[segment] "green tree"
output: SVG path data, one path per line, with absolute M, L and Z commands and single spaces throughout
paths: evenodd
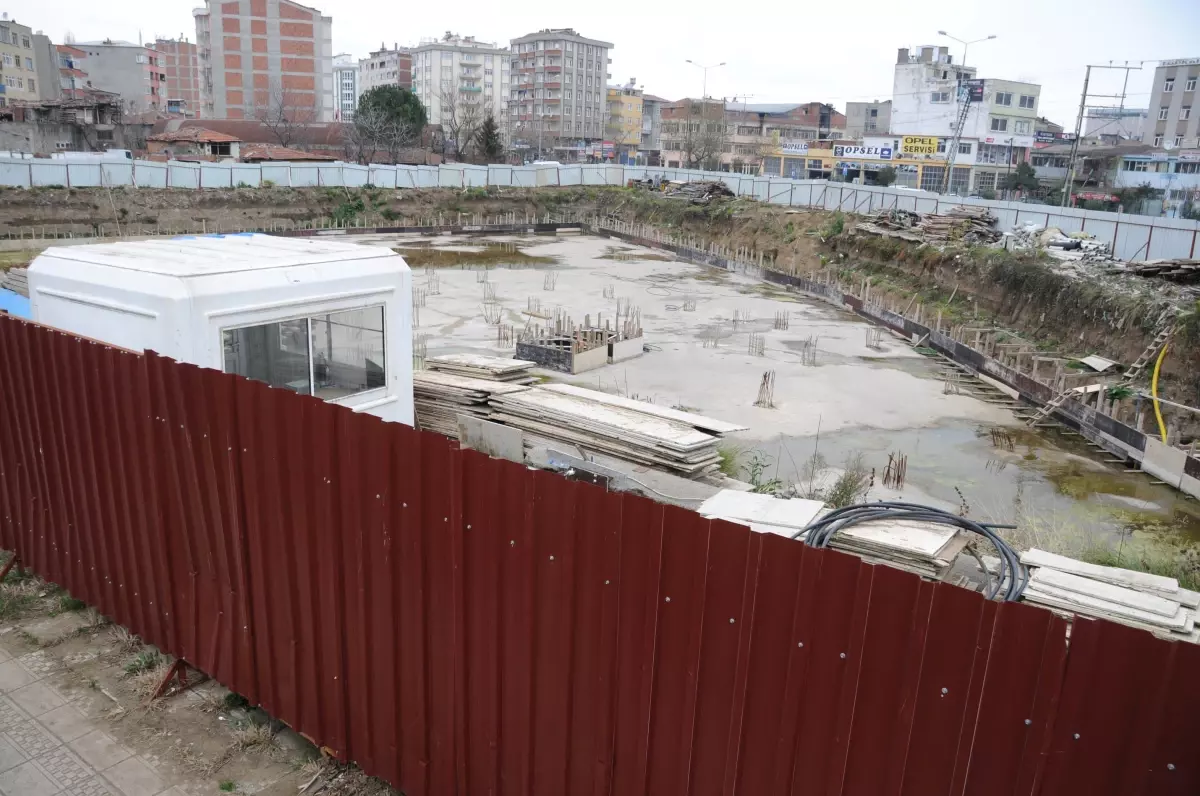
M 492 115 L 488 114 L 476 133 L 476 146 L 479 157 L 486 163 L 498 163 L 503 159 L 504 149 L 499 129 Z
M 1027 163 L 1023 162 L 1018 164 L 1015 170 L 1007 174 L 1000 186 L 1006 190 L 1020 190 L 1031 192 L 1037 189 L 1039 185 L 1035 170 Z
M 876 184 L 885 187 L 889 186 L 895 182 L 897 177 L 896 170 L 890 166 L 886 166 L 875 172 Z
M 363 93 L 359 99 L 356 114 L 365 111 L 369 115 L 376 111 L 385 119 L 392 122 L 404 122 L 407 126 L 422 130 L 427 122 L 426 112 L 419 99 L 413 92 L 396 85 L 386 85 L 373 88 Z

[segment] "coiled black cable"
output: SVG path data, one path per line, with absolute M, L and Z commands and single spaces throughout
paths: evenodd
M 977 522 L 937 508 L 904 502 L 883 501 L 875 503 L 860 504 L 833 510 L 794 534 L 792 538 L 801 538 L 812 547 L 827 548 L 833 536 L 839 531 L 852 526 L 870 522 L 905 520 L 943 524 L 969 531 L 984 537 L 998 550 L 1000 565 L 998 576 L 985 593 L 986 598 L 1007 601 L 1019 601 L 1028 581 L 1028 573 L 1020 561 L 1020 556 L 994 530 L 998 525 Z

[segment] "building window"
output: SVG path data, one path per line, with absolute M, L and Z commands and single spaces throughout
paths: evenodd
M 384 308 L 380 305 L 249 327 L 223 330 L 224 371 L 330 401 L 385 385 Z
M 1019 135 L 1025 135 L 1029 134 L 1030 128 L 1030 122 L 1027 120 L 1017 120 L 1015 123 L 1015 133 Z
M 936 152 L 939 154 L 944 154 L 946 151 L 947 143 L 947 139 L 939 138 L 936 145 Z
M 27 49 L 31 49 L 31 40 L 27 37 L 22 36 L 21 40 L 23 48 Z
M 1020 107 L 1024 109 L 1033 109 L 1036 105 L 1036 97 L 1029 95 L 1021 95 L 1019 103 Z
M 1180 162 L 1175 164 L 1175 173 L 1194 174 L 1200 173 L 1200 162 Z
M 1153 142 L 1153 147 L 1161 147 L 1162 145 L 1164 136 L 1161 134 L 1159 134 L 1154 137 Z
M 1170 78 L 1165 80 L 1163 88 L 1163 92 L 1168 93 L 1173 92 L 1175 81 L 1173 78 Z
M 958 148 L 958 154 L 970 155 L 972 152 L 972 144 L 969 142 L 960 142 Z
M 994 101 L 996 105 L 1007 106 L 1011 106 L 1012 102 L 1012 92 L 996 92 Z
M 1179 120 L 1188 120 L 1190 117 L 1191 106 L 1182 106 L 1180 112 Z
M 1008 120 L 1004 118 L 991 117 L 990 129 L 995 132 L 1003 132 L 1007 131 L 1007 124 Z
M 1185 84 L 1185 91 L 1194 91 L 1196 88 L 1197 78 L 1193 77 L 1188 79 Z
M 1181 147 L 1183 143 L 1184 137 L 1181 135 L 1177 135 L 1174 140 L 1174 147 Z
M 1123 162 L 1123 171 L 1144 172 L 1148 171 L 1148 163 L 1144 161 L 1133 161 L 1127 160 Z
M 31 93 L 36 91 L 36 83 L 34 78 L 28 78 L 28 89 Z
M 950 100 L 950 92 L 931 92 L 931 103 L 948 103 Z
M 919 188 L 923 190 L 936 191 L 940 191 L 945 174 L 945 167 L 937 166 L 930 166 L 926 165 L 921 170 Z
M 1168 106 L 1161 106 L 1159 110 L 1158 116 L 1158 120 L 1165 120 L 1168 118 L 1169 108 Z
M 34 71 L 34 66 L 33 59 L 29 57 L 25 57 L 25 66 L 26 70 L 30 71 Z

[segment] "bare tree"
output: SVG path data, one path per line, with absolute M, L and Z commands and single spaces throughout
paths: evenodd
M 453 145 L 456 156 L 462 160 L 466 154 L 466 149 L 470 147 L 485 116 L 481 102 L 474 98 L 464 97 L 458 86 L 443 88 L 439 95 L 441 106 L 441 122 L 447 142 Z
M 730 137 L 724 115 L 724 103 L 716 104 L 705 100 L 699 102 L 689 101 L 688 114 L 683 132 L 682 144 L 685 161 L 688 168 L 699 168 L 714 169 L 718 168 L 721 155 L 729 148 Z
M 402 152 L 420 144 L 423 129 L 414 122 L 394 114 L 390 115 L 382 108 L 372 107 L 360 108 L 356 112 L 352 123 L 343 125 L 342 132 L 343 153 L 346 159 L 363 164 L 374 162 L 377 156 L 386 154 L 386 162 L 398 163 Z
M 277 85 L 271 92 L 266 107 L 256 107 L 255 118 L 269 130 L 281 146 L 289 147 L 300 138 L 302 131 L 317 121 L 315 96 L 290 92 Z

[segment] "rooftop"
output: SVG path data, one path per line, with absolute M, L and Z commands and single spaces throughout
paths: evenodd
M 314 153 L 306 152 L 274 144 L 247 144 L 240 148 L 240 159 L 245 162 L 272 161 L 335 161 L 333 157 Z
M 174 142 L 213 143 L 239 142 L 242 140 L 235 136 L 201 127 L 184 127 L 174 131 L 163 132 L 148 136 L 147 141 Z

